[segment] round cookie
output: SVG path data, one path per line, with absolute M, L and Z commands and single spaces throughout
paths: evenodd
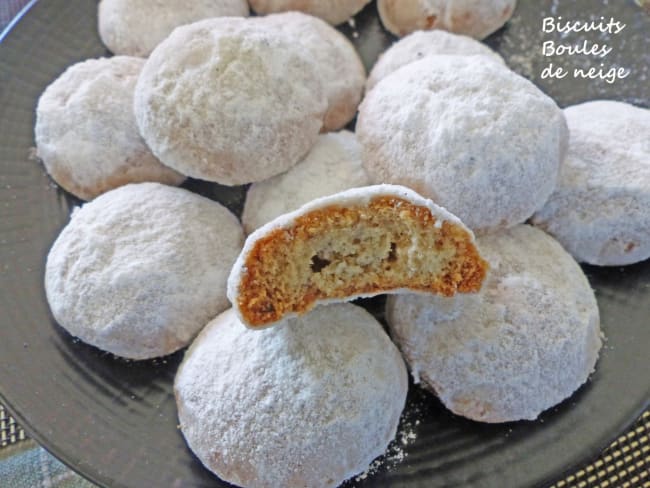
M 373 88 L 380 80 L 401 67 L 428 56 L 445 54 L 454 55 L 483 55 L 497 62 L 504 63 L 503 58 L 497 53 L 484 44 L 470 37 L 455 34 L 440 30 L 417 31 L 397 41 L 379 57 L 371 71 L 366 84 L 367 91 Z
M 266 14 L 291 11 L 299 11 L 320 18 L 333 25 L 337 25 L 346 21 L 360 11 L 371 0 L 249 0 L 251 8 L 258 14 Z
M 455 216 L 409 189 L 394 185 L 377 185 L 351 189 L 311 201 L 295 211 L 280 216 L 249 235 L 228 279 L 228 297 L 242 322 L 252 328 L 267 327 L 285 318 L 304 314 L 318 304 L 349 301 L 355 298 L 372 296 L 384 293 L 438 293 L 446 296 L 479 291 L 486 274 L 487 265 L 476 249 L 473 234 Z
M 243 244 L 243 233 L 237 218 L 220 204 L 185 190 L 153 183 L 143 183 L 124 186 L 106 193 L 74 212 L 69 223 L 62 231 L 51 248 L 46 263 L 45 286 L 48 303 L 57 322 L 71 334 L 99 348 L 130 359 L 145 359 L 169 354 L 188 344 L 208 321 L 227 308 L 226 281 L 229 271 Z
M 343 34 L 318 18 L 297 12 L 290 12 L 262 17 L 261 21 L 278 29 L 304 48 L 315 65 L 315 69 L 323 83 L 323 87 L 328 100 L 328 108 L 324 118 L 322 131 L 327 132 L 341 129 L 354 118 L 361 98 L 366 78 L 365 68 L 354 46 Z
M 245 231 L 249 233 L 281 215 L 294 210 L 313 199 L 337 193 L 350 188 L 366 186 L 370 183 L 361 163 L 361 148 L 354 134 L 348 131 L 321 135 L 317 143 L 303 160 L 285 173 L 264 181 L 252 184 L 247 193 L 242 217 L 242 221 Z
M 136 87 L 134 109 L 140 131 L 155 154 L 166 164 L 190 176 L 227 185 L 238 185 L 266 179 L 287 170 L 305 156 L 318 138 L 327 104 L 321 83 L 306 50 L 298 43 L 292 42 L 262 22 L 235 18 L 215 18 L 179 27 L 154 50 L 146 62 Z
M 102 41 L 113 53 L 147 57 L 159 43 L 169 35 L 176 27 L 208 18 L 227 16 L 249 16 L 249 7 L 246 0 L 194 0 L 190 1 L 176 0 L 101 0 L 98 7 L 98 29 Z
M 139 135 L 132 109 L 134 89 L 144 61 L 138 58 L 123 56 L 116 56 L 111 58 L 90 59 L 73 65 L 48 86 L 39 99 L 36 111 L 35 138 L 38 156 L 53 179 L 65 190 L 84 200 L 89 200 L 104 192 L 125 184 L 134 182 L 153 181 L 174 185 L 180 184 L 185 177 L 160 163 Z
M 579 261 L 597 265 L 626 265 L 650 258 L 650 138 L 650 110 L 615 101 L 592 101 L 564 109 L 571 135 L 568 153 L 561 168 L 556 189 L 544 206 L 533 217 L 532 222 L 556 237 L 569 252 Z
M 367 469 L 372 460 L 383 453 L 394 436 L 405 402 L 408 385 L 406 369 L 398 351 L 377 321 L 365 309 L 349 304 L 339 304 L 321 308 L 299 319 L 291 320 L 276 328 L 259 331 L 248 330 L 239 321 L 231 309 L 214 319 L 201 333 L 187 352 L 175 379 L 175 390 L 181 429 L 190 448 L 207 468 L 225 481 L 240 486 L 271 488 L 285 486 L 305 487 L 310 486 L 336 487 L 346 479 Z
M 516 0 L 378 0 L 378 9 L 381 21 L 386 29 L 398 36 L 403 36 L 418 30 L 440 29 L 469 36 L 479 40 L 483 39 L 503 26 L 513 14 L 516 4 Z
M 385 314 L 393 337 L 405 356 L 416 382 L 421 381 L 435 392 L 448 409 L 459 415 L 482 422 L 506 422 L 524 419 L 533 420 L 542 412 L 568 397 L 585 382 L 593 370 L 602 344 L 597 303 L 590 285 L 578 265 L 554 239 L 533 227 L 523 225 L 478 239 L 478 244 L 492 268 L 479 295 L 461 295 L 451 298 L 405 295 L 389 296 Z
M 373 182 L 399 184 L 412 188 L 452 212 L 474 231 L 480 233 L 508 227 L 524 221 L 543 205 L 554 189 L 560 163 L 567 144 L 568 132 L 562 112 L 554 102 L 530 82 L 499 63 L 484 62 L 484 56 L 462 56 L 441 55 L 428 57 L 405 66 L 380 81 L 366 96 L 360 107 L 356 132 L 363 149 L 363 164 Z

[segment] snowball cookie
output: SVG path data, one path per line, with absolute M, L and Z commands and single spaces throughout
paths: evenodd
M 380 81 L 367 95 L 361 105 L 357 123 L 357 136 L 363 147 L 363 163 L 373 182 L 401 184 L 412 188 L 455 214 L 475 232 L 483 233 L 523 222 L 545 203 L 555 186 L 559 166 L 569 135 L 562 112 L 554 102 L 530 82 L 498 63 L 486 63 L 483 56 L 453 56 L 441 55 L 428 57 L 403 67 Z
M 416 382 L 421 381 L 435 392 L 446 406 L 456 414 L 484 422 L 504 422 L 524 419 L 533 420 L 542 412 L 571 395 L 593 372 L 601 345 L 598 308 L 594 294 L 580 267 L 553 238 L 530 226 L 520 225 L 506 231 L 479 238 L 479 247 L 492 267 L 481 293 L 450 298 L 403 295 L 388 297 L 386 317 L 393 337 L 404 353 Z
M 458 55 L 484 55 L 497 62 L 504 63 L 503 58 L 497 53 L 484 44 L 466 36 L 458 35 L 439 30 L 431 31 L 417 31 L 399 40 L 383 53 L 373 67 L 366 83 L 366 90 L 370 90 L 380 80 L 401 67 L 428 56 L 445 54 Z
M 533 216 L 532 222 L 556 237 L 569 252 L 579 261 L 597 265 L 625 265 L 648 259 L 650 255 L 650 138 L 650 110 L 615 101 L 593 101 L 564 109 L 571 134 L 568 154 L 561 168 L 557 187 L 545 206 Z
M 260 228 L 249 236 L 228 278 L 228 297 L 242 322 L 253 328 L 271 325 L 285 317 L 295 316 L 307 312 L 317 303 L 338 302 L 390 292 L 412 291 L 450 296 L 458 292 L 471 293 L 480 289 L 488 267 L 474 246 L 474 236 L 455 216 L 407 188 L 393 185 L 379 185 L 352 189 L 314 200 L 295 211 L 281 216 Z
M 247 0 L 101 0 L 98 9 L 98 26 L 101 40 L 113 53 L 147 57 L 155 47 L 177 27 L 207 18 L 226 16 L 248 16 L 249 10 Z
M 214 319 L 201 333 L 186 354 L 175 379 L 175 390 L 181 429 L 189 446 L 207 468 L 229 483 L 249 487 L 336 487 L 346 479 L 367 469 L 372 460 L 383 453 L 390 441 L 394 438 L 407 393 L 407 372 L 399 352 L 377 321 L 365 309 L 349 304 L 339 304 L 320 308 L 309 314 L 272 329 L 257 331 L 245 329 L 231 309 Z
M 215 18 L 180 27 L 158 45 L 146 62 L 136 87 L 134 107 L 139 128 L 144 138 L 157 156 L 166 164 L 190 176 L 227 185 L 238 185 L 266 179 L 287 170 L 305 156 L 317 140 L 327 107 L 327 101 L 314 63 L 300 43 L 293 42 L 261 22 L 235 18 Z
M 500 28 L 511 18 L 516 5 L 516 0 L 378 0 L 378 9 L 381 21 L 386 29 L 398 36 L 403 36 L 417 30 L 440 29 L 469 36 L 481 40 Z
M 366 78 L 365 68 L 354 46 L 343 34 L 320 19 L 296 11 L 262 17 L 261 21 L 273 26 L 292 38 L 294 42 L 300 43 L 305 50 L 309 52 L 309 57 L 315 65 L 315 70 L 322 82 L 328 101 L 328 107 L 324 119 L 322 131 L 326 132 L 341 129 L 354 118 L 361 98 Z
M 259 14 L 265 14 L 290 11 L 300 11 L 313 16 L 318 17 L 333 25 L 337 25 L 346 21 L 360 11 L 371 0 L 249 0 L 250 5 L 255 12 Z
M 144 61 L 138 58 L 123 56 L 116 56 L 111 58 L 91 59 L 71 66 L 48 87 L 39 99 L 36 111 L 35 138 L 38 156 L 43 162 L 48 173 L 65 190 L 84 200 L 89 200 L 106 191 L 131 182 L 155 181 L 172 185 L 180 184 L 185 177 L 161 164 L 151 152 L 138 132 L 132 108 L 134 89 Z
M 185 346 L 208 321 L 227 307 L 226 280 L 231 267 L 243 243 L 243 233 L 238 221 L 226 208 L 215 202 L 185 190 L 152 183 L 125 185 L 106 193 L 76 211 L 53 245 L 47 258 L 45 280 L 47 298 L 54 317 L 60 325 L 73 335 L 88 343 L 117 355 L 133 359 L 144 359 L 165 355 Z
M 283 174 L 262 182 L 255 183 L 248 189 L 242 217 L 245 231 L 249 233 L 266 223 L 283 214 L 296 209 L 316 198 L 333 194 L 351 188 L 369 185 L 368 178 L 361 164 L 361 148 L 353 132 L 346 131 L 321 135 L 318 141 L 304 160 Z

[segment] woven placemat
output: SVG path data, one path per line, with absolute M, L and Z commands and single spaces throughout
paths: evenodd
M 0 404 L 0 449 L 23 440 L 27 439 L 25 432 L 22 428 L 8 413 L 2 404 Z
M 628 432 L 622 435 L 606 448 L 597 460 L 555 484 L 549 488 L 650 488 L 650 410 L 645 412 Z M 27 437 L 24 431 L 0 403 L 0 448 L 25 440 Z
M 650 488 L 650 410 L 644 412 L 631 429 L 626 433 L 617 438 L 610 446 L 606 448 L 597 460 L 555 484 L 550 488 Z

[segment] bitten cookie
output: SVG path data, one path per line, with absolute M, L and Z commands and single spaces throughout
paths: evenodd
M 368 93 L 360 107 L 356 132 L 363 149 L 363 163 L 373 183 L 394 183 L 412 188 L 455 214 L 469 227 L 478 234 L 509 227 L 523 222 L 545 203 L 555 187 L 560 162 L 566 150 L 568 132 L 563 114 L 555 102 L 530 82 L 499 63 L 486 62 L 484 56 L 462 56 L 441 55 L 428 57 L 405 66 L 384 78 Z
M 160 163 L 139 135 L 132 109 L 134 89 L 144 61 L 138 58 L 123 56 L 116 56 L 111 58 L 92 59 L 73 65 L 47 87 L 39 99 L 36 111 L 35 138 L 38 155 L 51 177 L 65 190 L 84 200 L 89 200 L 106 191 L 128 183 L 153 181 L 174 185 L 180 184 L 185 177 Z
M 327 107 L 327 101 L 314 64 L 308 57 L 308 50 L 260 22 L 236 18 L 214 18 L 178 28 L 154 50 L 145 64 L 136 87 L 134 104 L 136 119 L 141 133 L 155 154 L 166 164 L 190 176 L 227 185 L 237 185 L 263 180 L 285 171 L 302 159 L 317 140 Z
M 556 237 L 571 254 L 579 261 L 597 265 L 625 265 L 649 259 L 650 252 L 650 110 L 615 101 L 592 101 L 564 109 L 571 134 L 568 154 L 561 168 L 557 187 L 543 208 L 533 216 L 532 222 Z
M 318 302 L 339 302 L 382 293 L 412 291 L 450 296 L 458 292 L 472 293 L 480 289 L 487 267 L 474 245 L 473 235 L 456 217 L 407 188 L 389 184 L 353 189 L 312 201 L 295 211 L 281 216 L 262 227 L 249 236 L 228 280 L 228 297 L 242 322 L 251 327 L 268 326 L 284 318 L 305 313 Z
M 176 27 L 208 18 L 226 16 L 249 16 L 249 7 L 246 0 L 194 0 L 190 1 L 178 0 L 101 0 L 98 7 L 98 29 L 102 41 L 113 53 L 147 57 L 159 43 L 169 35 Z
M 417 30 L 441 29 L 479 39 L 483 39 L 500 28 L 509 20 L 513 13 L 516 5 L 516 0 L 378 0 L 378 9 L 381 20 L 385 28 L 397 36 L 403 36 Z
M 206 467 L 228 483 L 249 487 L 336 487 L 346 479 L 367 469 L 372 460 L 383 453 L 395 434 L 407 393 L 407 372 L 399 353 L 377 321 L 364 309 L 349 303 L 324 307 L 272 329 L 255 331 L 245 328 L 232 310 L 228 310 L 211 322 L 190 347 L 175 379 L 175 392 L 181 429 L 190 448 Z
M 360 11 L 371 0 L 249 0 L 250 5 L 255 12 L 259 14 L 265 14 L 292 11 L 299 11 L 320 18 L 333 25 L 336 25 L 346 21 Z
M 283 174 L 261 182 L 255 183 L 248 189 L 242 217 L 242 222 L 246 232 L 250 233 L 264 224 L 283 214 L 297 209 L 302 205 L 314 199 L 352 188 L 369 185 L 369 180 L 361 164 L 361 148 L 354 134 L 348 131 L 322 135 L 305 159 Z
M 482 291 L 476 295 L 458 295 L 452 298 L 401 295 L 388 297 L 386 313 L 392 336 L 404 354 L 415 379 L 434 391 L 444 404 L 455 413 L 478 421 L 495 423 L 537 418 L 540 413 L 567 398 L 585 382 L 594 368 L 602 344 L 597 303 L 589 284 L 579 266 L 554 239 L 533 227 L 521 225 L 500 233 L 479 238 L 478 243 L 491 268 Z
M 383 53 L 373 67 L 366 83 L 366 91 L 372 89 L 380 80 L 401 67 L 428 56 L 437 55 L 483 55 L 496 62 L 504 63 L 503 58 L 497 53 L 484 44 L 469 37 L 438 30 L 431 31 L 417 31 L 399 40 Z
M 125 185 L 106 193 L 76 211 L 51 248 L 46 262 L 45 285 L 48 303 L 57 322 L 71 334 L 90 344 L 119 356 L 134 359 L 145 359 L 169 354 L 186 345 L 208 321 L 227 307 L 226 278 L 243 244 L 243 233 L 237 218 L 220 204 L 185 190 L 152 183 Z
M 341 129 L 354 118 L 361 98 L 366 78 L 365 68 L 354 46 L 342 33 L 318 18 L 298 12 L 290 12 L 258 18 L 261 22 L 274 27 L 300 45 L 309 53 L 309 58 L 314 64 L 314 69 L 322 81 L 325 94 L 328 100 L 328 106 L 323 123 L 322 131 L 327 132 Z

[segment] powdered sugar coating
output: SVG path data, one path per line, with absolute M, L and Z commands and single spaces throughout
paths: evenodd
M 352 16 L 359 12 L 371 0 L 249 0 L 252 9 L 259 14 L 266 14 L 291 11 L 299 11 L 320 18 L 333 25 L 337 25 L 347 20 Z
M 421 206 L 428 209 L 436 220 L 435 227 L 441 227 L 445 220 L 459 226 L 468 232 L 472 243 L 475 236 L 456 216 L 410 189 L 399 185 L 382 184 L 350 189 L 331 195 L 312 200 L 296 210 L 279 216 L 256 230 L 247 237 L 242 250 L 235 263 L 228 278 L 227 296 L 240 320 L 246 324 L 246 320 L 239 309 L 238 301 L 239 287 L 242 280 L 242 275 L 246 273 L 246 263 L 249 254 L 259 241 L 278 229 L 286 229 L 292 227 L 298 218 L 315 210 L 329 207 L 364 206 L 376 198 L 390 196 L 406 200 L 417 206 Z M 359 298 L 375 296 L 380 293 L 355 294 L 342 299 L 338 298 L 318 300 L 317 304 L 326 304 L 346 302 Z M 409 289 L 391 290 L 391 293 L 414 293 Z M 285 318 L 297 317 L 296 313 L 286 313 Z
M 361 105 L 357 125 L 357 136 L 363 147 L 363 164 L 373 182 L 401 184 L 410 187 L 451 211 L 476 232 L 482 233 L 508 227 L 524 221 L 543 205 L 555 187 L 559 166 L 569 135 L 562 112 L 553 101 L 530 82 L 498 63 L 484 63 L 484 56 L 461 56 L 441 55 L 428 57 L 403 67 L 380 81 L 367 95 Z
M 384 27 L 397 36 L 403 36 L 416 30 L 435 29 L 441 29 L 469 36 L 480 40 L 494 32 L 504 25 L 513 14 L 516 4 L 516 0 L 378 0 L 378 11 Z
M 564 110 L 571 134 L 568 154 L 561 168 L 557 187 L 543 208 L 533 216 L 532 222 L 555 236 L 577 260 L 597 265 L 625 265 L 648 259 L 650 255 L 650 137 L 650 110 L 615 101 L 593 101 L 569 107 Z
M 524 419 L 533 420 L 542 412 L 571 395 L 588 377 L 593 370 L 602 344 L 597 303 L 587 280 L 578 265 L 554 239 L 533 227 L 521 225 L 502 232 L 481 237 L 478 241 L 479 248 L 490 264 L 491 271 L 479 295 L 460 295 L 450 298 L 404 295 L 388 297 L 386 316 L 394 339 L 402 350 L 417 382 L 421 380 L 435 391 L 445 405 L 455 413 L 483 422 L 504 422 Z
M 180 184 L 184 180 L 184 176 L 161 164 L 151 152 L 139 135 L 132 109 L 134 88 L 144 62 L 138 58 L 123 56 L 116 56 L 111 58 L 92 59 L 72 65 L 67 70 L 48 86 L 38 101 L 36 112 L 35 137 L 38 157 L 42 159 L 47 171 L 61 187 L 82 199 L 89 200 L 110 189 L 132 182 L 155 181 L 172 185 Z
M 228 185 L 244 184 L 269 178 L 286 170 L 299 161 L 316 142 L 327 106 L 322 86 L 314 67 L 300 44 L 292 42 L 260 22 L 236 18 L 214 18 L 178 28 L 154 50 L 145 64 L 136 88 L 134 109 L 141 133 L 154 152 L 163 162 L 187 175 Z
M 440 30 L 417 31 L 397 41 L 383 53 L 373 67 L 366 83 L 366 91 L 371 90 L 380 80 L 401 67 L 428 56 L 445 54 L 450 55 L 483 55 L 496 62 L 504 63 L 503 58 L 497 53 L 484 44 L 470 37 L 454 34 Z
M 227 16 L 249 16 L 249 7 L 246 0 L 193 0 L 189 2 L 182 0 L 101 0 L 98 6 L 98 29 L 102 41 L 113 53 L 147 57 L 159 43 L 169 35 L 176 27 L 208 18 Z
M 226 278 L 243 242 L 243 233 L 237 218 L 220 204 L 185 190 L 152 183 L 127 185 L 106 193 L 76 211 L 51 248 L 46 263 L 45 285 L 48 302 L 56 321 L 73 335 L 92 345 L 126 358 L 143 359 L 165 355 L 185 346 L 208 321 L 227 307 L 226 293 Z
M 311 486 L 335 487 L 346 479 L 366 469 L 374 458 L 382 454 L 395 435 L 400 415 L 405 403 L 408 384 L 406 369 L 398 351 L 376 320 L 364 309 L 348 303 L 320 308 L 300 318 L 286 322 L 275 328 L 258 331 L 247 330 L 229 309 L 210 323 L 191 346 L 176 376 L 175 389 L 181 429 L 189 446 L 205 466 L 227 482 L 248 487 Z
M 353 132 L 346 131 L 322 135 L 307 156 L 299 163 L 283 174 L 262 182 L 254 183 L 248 190 L 242 218 L 244 229 L 249 233 L 266 223 L 283 214 L 297 209 L 302 205 L 316 198 L 333 194 L 351 188 L 369 185 L 369 179 L 361 164 L 361 148 Z
M 259 20 L 278 29 L 293 41 L 299 43 L 307 51 L 322 82 L 328 101 L 328 107 L 323 123 L 323 132 L 342 129 L 355 116 L 362 94 L 366 77 L 365 68 L 354 46 L 343 34 L 318 18 L 298 12 L 287 12 L 289 13 L 270 15 Z

